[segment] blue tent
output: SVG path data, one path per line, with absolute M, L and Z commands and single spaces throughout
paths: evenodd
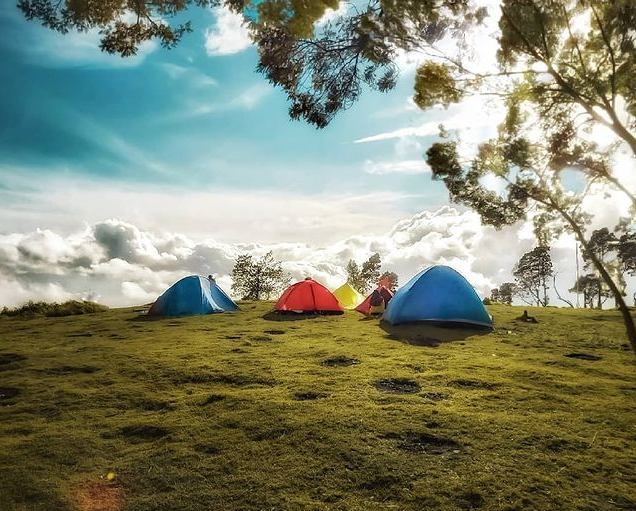
M 460 273 L 447 266 L 431 266 L 418 274 L 396 292 L 383 315 L 383 319 L 392 324 L 396 324 L 408 322 L 431 321 L 471 324 L 492 327 L 492 320 L 485 309 L 479 297 L 473 288 Z
M 206 314 L 237 310 L 238 306 L 230 298 L 214 281 L 204 277 L 194 275 L 183 278 L 174 284 L 158 298 L 149 310 L 148 315 L 155 316 L 173 316 Z

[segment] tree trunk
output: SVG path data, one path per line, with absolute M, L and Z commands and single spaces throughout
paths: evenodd
M 628 340 L 636 357 L 636 325 L 628 307 L 624 300 L 621 292 L 602 263 L 588 247 L 587 241 L 583 232 L 579 226 L 567 212 L 553 204 L 555 208 L 564 218 L 570 225 L 575 235 L 581 244 L 584 250 L 588 253 L 591 260 L 603 280 L 609 287 L 616 301 L 618 309 L 620 310 L 625 327 Z M 600 296 L 603 288 L 599 288 L 599 306 L 601 305 Z

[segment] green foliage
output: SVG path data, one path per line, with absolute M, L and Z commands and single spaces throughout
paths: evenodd
M 34 316 L 57 317 L 97 313 L 106 311 L 109 307 L 90 301 L 84 301 L 71 300 L 61 303 L 38 302 L 30 301 L 23 305 L 12 309 L 5 307 L 0 311 L 0 315 L 12 317 L 21 316 Z
M 607 299 L 611 294 L 607 287 L 597 275 L 593 274 L 587 274 L 579 277 L 570 291 L 579 294 L 583 294 L 583 304 L 584 308 L 594 308 L 596 303 L 596 307 L 600 309 Z
M 270 299 L 272 295 L 281 291 L 290 284 L 291 276 L 283 270 L 281 262 L 274 260 L 272 250 L 260 258 L 256 258 L 249 254 L 239 255 L 232 270 L 231 276 L 233 281 L 232 286 L 233 291 L 247 300 L 255 300 Z
M 459 102 L 462 98 L 462 92 L 456 88 L 455 81 L 448 66 L 432 61 L 428 61 L 419 67 L 416 72 L 415 79 L 414 94 L 413 99 L 416 105 L 422 109 L 427 109 L 437 105 L 441 105 L 447 108 L 450 104 Z
M 337 10 L 339 4 L 338 0 L 277 0 L 275 1 L 245 2 L 256 6 L 258 13 L 255 22 L 261 25 L 283 29 L 293 36 L 299 38 L 312 38 L 314 35 L 314 25 L 324 14 L 327 9 Z
M 514 283 L 506 282 L 501 284 L 499 288 L 494 288 L 491 292 L 490 301 L 493 303 L 499 303 L 509 305 L 511 305 L 515 294 L 516 294 L 516 286 Z
M 394 272 L 385 271 L 380 277 L 378 281 L 388 280 L 389 284 L 388 289 L 395 293 L 399 285 L 399 279 L 398 275 Z
M 184 34 L 192 30 L 189 22 L 170 26 L 168 21 L 192 6 L 207 7 L 219 5 L 222 0 L 142 0 L 138 1 L 104 0 L 100 1 L 86 0 L 18 0 L 18 8 L 22 10 L 27 19 L 40 21 L 44 26 L 63 33 L 73 30 L 85 31 L 94 28 L 99 29 L 101 34 L 100 48 L 107 53 L 118 54 L 124 57 L 135 55 L 142 43 L 156 39 L 164 48 L 173 48 L 179 43 Z M 236 5 L 243 2 L 232 0 L 225 3 Z
M 636 231 L 634 231 L 623 234 L 620 238 L 617 245 L 618 257 L 622 264 L 622 272 L 627 273 L 633 276 L 636 276 Z
M 513 270 L 513 275 L 516 281 L 514 288 L 515 294 L 528 303 L 545 307 L 548 305 L 549 299 L 547 292 L 549 288 L 548 283 L 549 279 L 553 274 L 553 267 L 550 255 L 550 248 L 545 246 L 540 246 L 524 254 L 520 259 Z
M 587 250 L 583 250 L 582 254 L 585 264 L 585 268 L 589 270 L 595 270 L 593 262 L 592 256 L 603 264 L 611 275 L 621 294 L 625 296 L 626 283 L 624 277 L 626 267 L 619 252 L 622 246 L 624 256 L 627 255 L 624 250 L 629 246 L 629 242 L 621 243 L 615 234 L 607 228 L 594 230 L 587 244 Z M 613 294 L 606 284 L 602 280 L 596 271 L 595 276 L 601 280 L 596 287 L 597 307 L 601 308 L 606 299 Z M 610 254 L 615 254 L 615 258 L 610 258 Z M 626 237 L 621 239 L 628 239 L 627 234 Z
M 272 302 L 240 302 L 242 313 L 139 322 L 131 309 L 113 309 L 96 316 L 24 319 L 0 317 L 1 360 L 19 360 L 0 365 L 3 397 L 0 401 L 0 507 L 4 510 L 46 511 L 76 509 L 79 495 L 90 495 L 86 509 L 103 507 L 102 497 L 115 487 L 120 494 L 122 510 L 255 511 L 264 509 L 378 511 L 390 509 L 452 511 L 471 508 L 527 511 L 565 509 L 611 509 L 608 498 L 628 509 L 633 504 L 633 426 L 634 366 L 628 350 L 620 349 L 621 321 L 618 312 L 547 308 L 527 310 L 539 324 L 516 323 L 521 308 L 495 305 L 489 307 L 498 328 L 488 335 L 428 348 L 391 340 L 375 321 L 360 321 L 359 313 L 274 324 L 262 317 L 274 307 Z M 420 384 L 421 390 L 410 395 L 379 391 L 373 383 L 389 379 Z M 346 367 L 329 367 L 324 361 L 346 357 L 359 362 Z M 602 357 L 597 362 L 564 357 L 575 352 Z M 104 479 L 110 470 L 118 475 L 112 484 Z M 22 391 L 9 399 L 6 387 Z
M 346 268 L 348 282 L 356 290 L 364 294 L 377 285 L 381 276 L 381 258 L 379 254 L 375 253 L 366 261 L 360 266 L 353 260 L 349 261 Z M 397 275 L 396 280 L 397 283 Z
M 608 255 L 612 252 L 616 250 L 618 241 L 614 233 L 610 232 L 608 228 L 594 230 L 587 245 L 587 250 L 582 251 L 582 256 L 585 262 L 586 268 L 591 268 L 592 266 L 590 255 L 592 252 L 600 261 L 605 262 Z

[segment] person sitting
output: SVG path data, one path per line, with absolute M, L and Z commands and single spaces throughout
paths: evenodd
M 368 316 L 371 317 L 382 315 L 385 310 L 385 301 L 379 288 L 375 289 L 371 295 L 369 303 L 370 306 Z

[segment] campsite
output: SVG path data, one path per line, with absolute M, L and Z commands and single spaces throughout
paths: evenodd
M 530 314 L 539 318 L 538 325 L 515 321 L 523 308 L 498 305 L 488 307 L 498 326 L 492 333 L 432 346 L 415 346 L 393 338 L 355 310 L 334 316 L 281 316 L 278 321 L 269 319 L 274 302 L 239 302 L 241 312 L 149 320 L 133 308 L 59 318 L 0 318 L 2 397 L 0 409 L 0 454 L 3 470 L 0 487 L 4 509 L 30 509 L 176 510 L 285 510 L 492 509 L 519 510 L 555 509 L 600 510 L 633 509 L 636 498 L 633 355 L 621 339 L 622 327 L 617 312 L 530 308 Z M 109 471 L 117 475 L 113 482 L 105 479 Z
M 636 0 L 8 0 L 0 12 L 0 511 L 636 511 Z

